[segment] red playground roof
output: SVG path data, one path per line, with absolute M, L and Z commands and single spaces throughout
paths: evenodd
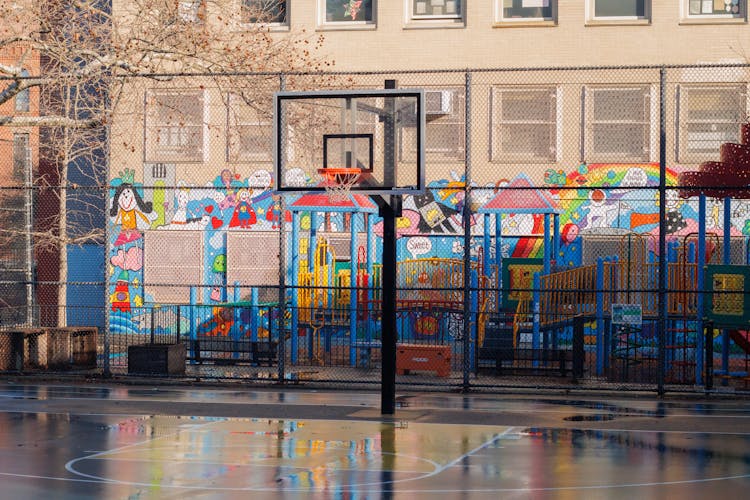
M 361 212 L 376 213 L 379 209 L 372 200 L 367 195 L 355 194 L 350 194 L 345 200 L 338 202 L 332 202 L 326 193 L 312 192 L 304 194 L 289 206 L 290 210 L 306 210 L 317 209 L 334 212 Z
M 479 213 L 526 213 L 537 214 L 558 213 L 555 202 L 547 193 L 535 188 L 529 179 L 523 173 L 515 178 L 506 186 L 499 189 L 498 193 L 494 197 L 478 210 Z

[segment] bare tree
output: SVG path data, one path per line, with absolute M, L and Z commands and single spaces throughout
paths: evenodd
M 8 129 L 35 129 L 39 136 L 39 166 L 34 180 L 41 208 L 32 229 L 0 225 L 0 242 L 14 239 L 31 230 L 37 255 L 54 254 L 59 266 L 56 304 L 62 308 L 66 305 L 67 246 L 103 242 L 107 163 L 111 144 L 134 150 L 144 141 L 129 126 L 115 127 L 115 121 L 126 123 L 144 119 L 143 101 L 132 97 L 154 86 L 207 85 L 223 90 L 220 95 L 240 97 L 246 105 L 263 115 L 270 115 L 269 90 L 278 88 L 280 72 L 315 72 L 330 69 L 332 63 L 321 56 L 323 37 L 302 31 L 270 29 L 275 21 L 284 20 L 286 1 L 277 0 L 71 0 L 7 0 L 0 7 L 0 53 L 13 48 L 14 60 L 0 60 L 0 127 Z M 38 113 L 3 113 L 5 104 L 29 91 L 38 92 Z M 28 60 L 40 59 L 39 72 L 28 73 Z M 307 85 L 322 87 L 326 82 L 312 78 Z M 56 314 L 58 324 L 65 325 L 65 314 Z

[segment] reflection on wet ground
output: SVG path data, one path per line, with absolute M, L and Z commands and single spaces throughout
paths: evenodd
M 371 498 L 461 494 L 471 496 L 496 492 L 557 493 L 570 490 L 591 491 L 601 494 L 636 494 L 640 496 L 665 495 L 688 484 L 702 491 L 740 495 L 750 484 L 750 436 L 645 432 L 619 432 L 588 430 L 368 422 L 240 419 L 144 416 L 122 417 L 22 414 L 1 414 L 0 427 L 5 430 L 0 442 L 4 498 L 162 498 L 192 493 L 219 499 L 227 493 L 257 492 L 281 498 L 290 493 L 323 498 Z
M 222 390 L 151 387 L 64 386 L 44 385 L 0 384 L 0 399 L 25 399 L 29 400 L 70 399 L 142 400 L 178 402 L 182 401 L 226 403 L 236 404 L 261 403 L 273 404 L 277 403 L 307 405 L 316 404 L 355 406 L 379 406 L 381 396 L 377 391 L 357 393 L 341 391 Z M 621 399 L 593 400 L 589 398 L 525 398 L 509 399 L 505 397 L 481 395 L 463 396 L 418 393 L 397 396 L 397 408 L 426 409 L 433 408 L 482 411 L 493 410 L 535 409 L 541 411 L 555 407 L 565 406 L 580 410 L 621 415 L 637 415 L 659 417 L 684 410 L 704 415 L 721 414 L 726 411 L 750 413 L 750 405 L 719 400 L 713 402 L 699 401 L 676 401 Z
M 98 411 L 103 401 L 229 401 L 249 403 L 248 411 L 260 404 L 292 404 L 303 413 L 314 403 L 378 408 L 379 394 L 241 391 L 108 387 L 20 386 L 0 386 L 0 498 L 335 498 L 678 498 L 744 498 L 750 484 L 750 401 L 660 401 L 533 398 L 506 399 L 499 396 L 409 395 L 409 408 L 461 409 L 466 404 L 486 415 L 498 411 L 512 412 L 513 425 L 478 425 L 427 423 L 408 418 L 358 420 L 354 419 L 312 419 L 302 413 L 296 418 L 235 418 L 143 413 L 117 414 Z M 43 411 L 45 402 L 85 403 L 86 411 Z M 537 425 L 538 412 L 553 411 L 561 426 Z M 633 430 L 597 428 L 612 421 L 640 426 Z M 31 401 L 40 411 L 18 411 L 12 405 Z M 697 418 L 689 429 L 676 425 L 686 416 Z

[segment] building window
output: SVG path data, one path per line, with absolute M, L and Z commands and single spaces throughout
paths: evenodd
M 747 88 L 743 85 L 684 85 L 679 88 L 678 140 L 678 161 L 695 163 L 718 159 L 719 146 L 726 142 L 740 142 L 739 133 L 741 123 L 745 122 L 747 114 Z
M 273 123 L 271 110 L 264 110 L 248 104 L 238 94 L 229 94 L 228 99 L 227 128 L 227 162 L 271 162 L 273 158 Z
M 341 23 L 368 24 L 374 22 L 374 0 L 319 0 L 321 6 L 322 24 Z
M 558 93 L 556 87 L 522 88 L 506 88 L 496 87 L 492 89 L 491 112 L 491 160 L 498 162 L 513 162 L 517 161 L 538 162 L 556 162 L 558 146 L 557 142 L 558 118 Z
M 600 20 L 607 21 L 611 20 L 618 21 L 623 20 L 627 21 L 632 20 L 644 20 L 648 19 L 649 15 L 650 0 L 587 0 L 587 20 Z
M 553 20 L 553 3 L 557 0 L 497 0 L 498 4 L 498 21 L 503 22 L 534 21 L 546 21 Z
M 465 95 L 463 89 L 457 88 L 425 89 L 424 96 L 424 103 L 426 119 L 425 140 L 425 161 L 439 163 L 462 161 L 465 156 Z M 412 157 L 416 151 L 416 144 L 415 127 L 406 127 L 401 129 L 400 140 L 400 158 L 404 161 L 414 161 Z
M 146 101 L 145 162 L 204 162 L 206 132 L 205 131 L 205 117 L 204 94 L 202 90 L 154 90 L 147 93 Z
M 248 24 L 264 23 L 271 24 L 287 24 L 287 0 L 242 0 L 241 7 L 241 23 Z
M 687 5 L 686 13 L 688 18 L 744 18 L 745 14 L 745 0 L 683 0 Z
M 587 162 L 651 162 L 651 152 L 655 150 L 655 133 L 651 126 L 657 122 L 652 116 L 652 90 L 649 85 L 637 86 L 599 87 L 585 88 L 584 107 L 584 143 L 583 160 Z
M 27 173 L 31 167 L 31 152 L 28 133 L 14 133 L 13 138 L 13 180 L 20 182 L 25 182 Z
M 462 8 L 463 0 L 407 0 L 410 13 L 410 19 L 415 20 L 431 20 L 454 19 L 463 19 L 463 13 Z
M 25 89 L 18 93 L 15 97 L 15 112 L 30 112 L 30 89 Z M 30 73 L 26 70 L 24 68 L 21 72 L 21 77 L 28 77 Z

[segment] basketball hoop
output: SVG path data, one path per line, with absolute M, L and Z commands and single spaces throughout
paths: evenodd
M 353 167 L 351 168 L 339 167 L 337 168 L 322 168 L 318 169 L 318 173 L 322 176 L 322 184 L 325 188 L 329 198 L 332 203 L 338 203 L 347 199 L 353 186 L 357 183 L 361 173 L 361 169 Z

